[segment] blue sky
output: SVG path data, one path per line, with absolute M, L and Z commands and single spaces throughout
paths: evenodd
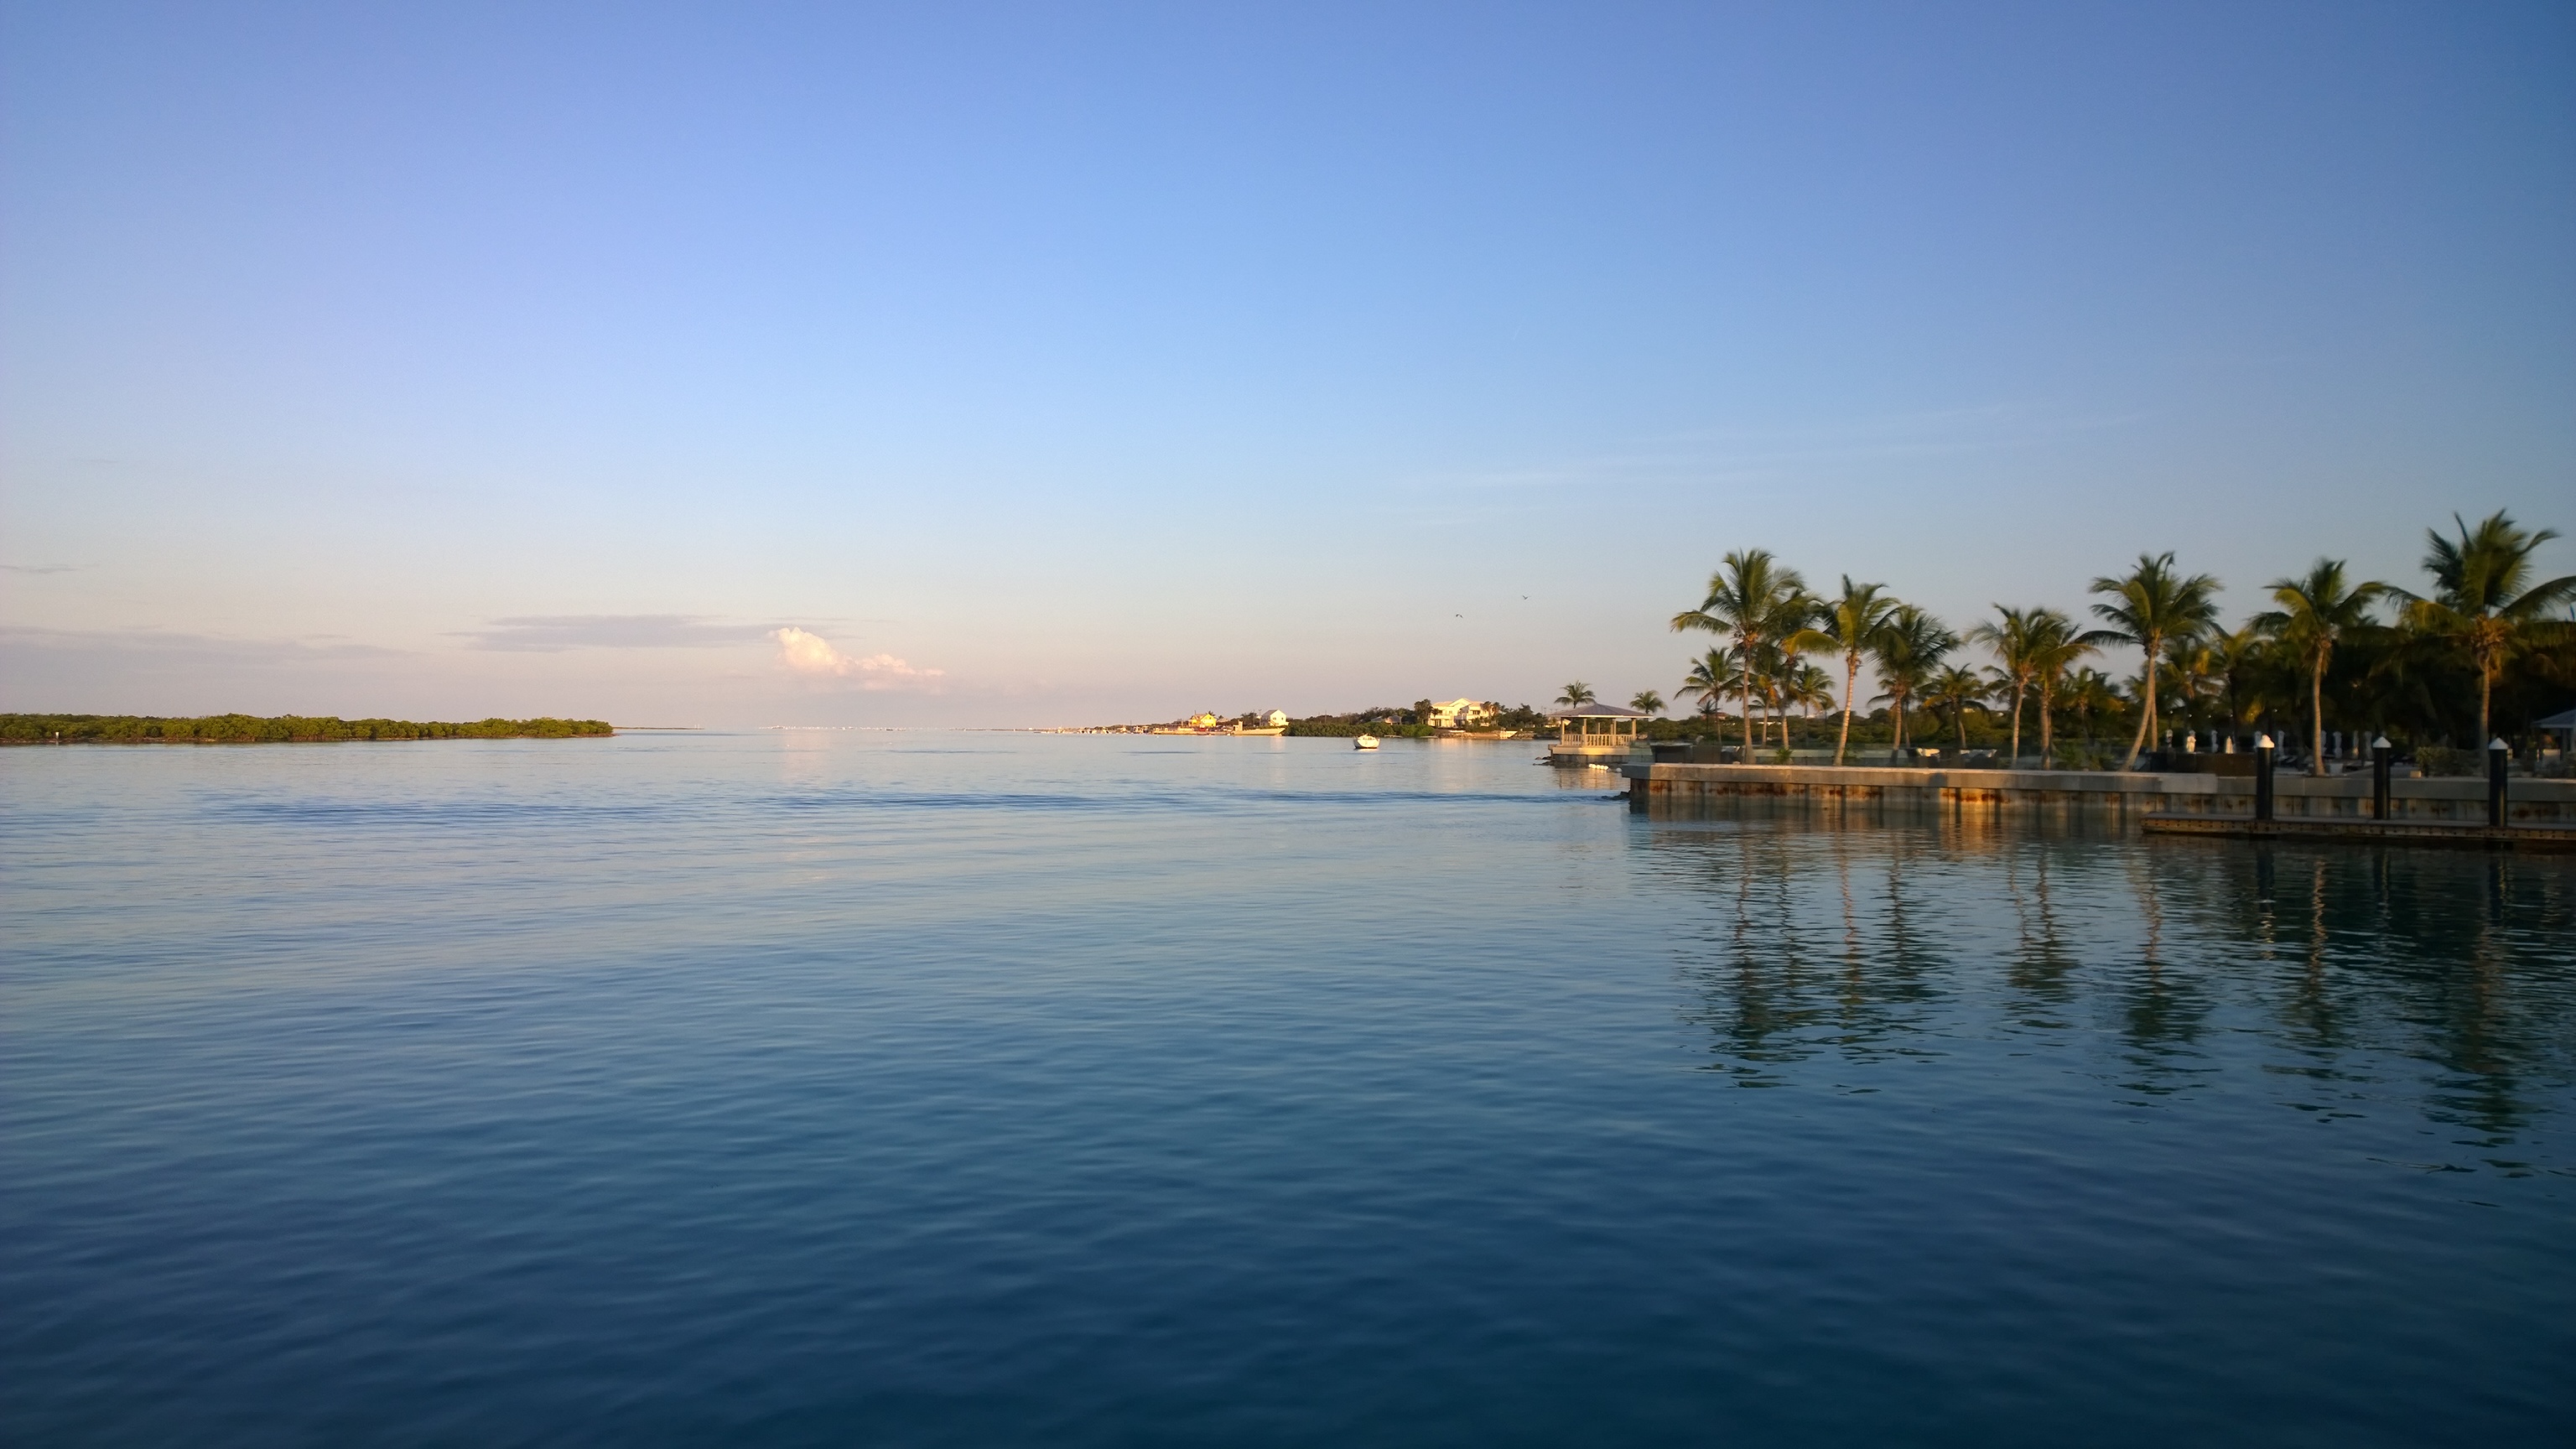
M 1695 643 L 1664 631 L 1728 548 L 1768 546 L 1821 584 L 1849 571 L 1966 624 L 1991 602 L 2081 604 L 2085 582 L 2151 548 L 2226 579 L 2232 609 L 2321 552 L 2412 582 L 2425 526 L 2498 508 L 2576 532 L 2576 18 L 2562 5 L 2017 6 L 0 6 L 0 709 L 597 715 L 632 723 L 1067 723 L 1275 706 L 1302 712 L 1461 694 L 1543 702 L 1566 679 L 1673 694 Z

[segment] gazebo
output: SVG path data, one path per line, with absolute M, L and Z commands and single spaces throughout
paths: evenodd
M 1549 717 L 1559 725 L 1559 740 L 1550 752 L 1551 758 L 1562 760 L 1604 759 L 1625 756 L 1635 743 L 1639 722 L 1650 717 L 1642 711 L 1608 704 L 1592 703 L 1553 712 Z
M 2571 709 L 2533 722 L 2534 729 L 2559 736 L 2562 762 L 2566 760 L 2570 753 L 2576 753 L 2576 709 Z

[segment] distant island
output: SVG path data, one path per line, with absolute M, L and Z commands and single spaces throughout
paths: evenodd
M 1389 737 L 1453 737 L 1494 739 L 1527 738 L 1550 726 L 1550 717 L 1526 704 L 1507 707 L 1497 702 L 1461 698 L 1443 703 L 1423 698 L 1410 707 L 1377 706 L 1355 712 L 1292 718 L 1283 711 L 1252 711 L 1229 717 L 1209 712 L 1167 722 L 1072 727 L 1043 731 L 1047 733 L 1121 733 L 1175 735 L 1350 737 L 1365 734 Z
M 127 744 L 201 744 L 592 737 L 613 735 L 614 728 L 604 721 L 539 718 L 520 720 L 493 718 L 464 723 L 292 716 L 265 717 L 231 714 L 195 718 L 81 714 L 0 714 L 0 745 L 96 743 Z

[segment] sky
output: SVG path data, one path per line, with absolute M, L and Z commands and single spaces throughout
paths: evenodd
M 2225 581 L 2231 615 L 2264 607 L 2261 585 L 2330 554 L 2364 577 L 2418 584 L 2426 527 L 2497 510 L 2576 533 L 2576 8 L 2563 4 L 1504 5 L 132 5 L 0 3 L 0 710 L 603 718 L 626 724 L 1062 725 L 1277 708 L 1300 714 L 1461 695 L 1545 704 L 1567 680 L 1672 697 L 1704 637 L 1670 633 L 1727 550 L 1767 547 L 1823 588 L 1849 573 L 1966 626 L 1998 603 L 2081 608 L 2089 580 L 2162 550 Z

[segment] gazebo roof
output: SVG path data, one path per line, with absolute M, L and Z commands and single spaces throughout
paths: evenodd
M 1551 712 L 1547 717 L 1553 719 L 1586 718 L 1650 718 L 1644 711 L 1608 704 L 1594 703 Z
M 2534 728 L 2557 731 L 2576 729 L 2576 709 L 2571 709 L 2555 715 L 2535 721 Z

